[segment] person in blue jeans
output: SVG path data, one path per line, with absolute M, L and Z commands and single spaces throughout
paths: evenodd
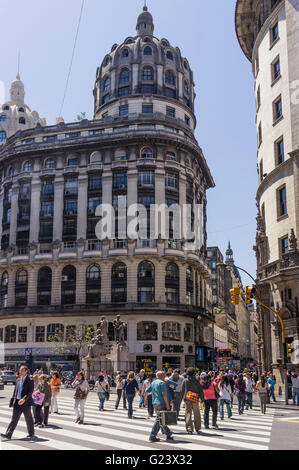
M 232 418 L 231 404 L 231 400 L 232 390 L 227 376 L 223 376 L 218 384 L 219 393 L 220 399 L 220 404 L 219 411 L 221 420 L 225 419 L 224 418 L 224 403 L 226 406 L 228 416 L 228 418 Z
M 133 418 L 133 403 L 136 393 L 136 391 L 139 392 L 139 389 L 138 384 L 135 377 L 135 373 L 131 370 L 128 374 L 127 378 L 124 382 L 123 387 L 123 396 L 125 396 L 127 400 L 128 404 L 128 418 L 131 419 Z
M 161 428 L 164 435 L 165 433 L 167 441 L 173 440 L 172 434 L 170 429 L 166 426 L 162 426 L 160 422 L 160 412 L 165 410 L 170 411 L 170 402 L 169 398 L 170 394 L 167 384 L 165 382 L 165 373 L 162 371 L 158 371 L 156 374 L 156 379 L 145 391 L 145 404 L 147 404 L 148 397 L 148 393 L 152 393 L 152 402 L 156 413 L 156 417 L 149 439 L 150 442 L 158 442 L 161 440 L 157 436 Z
M 296 405 L 296 399 L 297 401 L 297 406 L 299 406 L 299 379 L 296 373 L 292 373 L 292 378 L 291 376 L 293 391 L 292 396 L 293 400 L 293 404 Z
M 107 389 L 106 387 L 106 383 L 103 375 L 101 373 L 98 378 L 98 380 L 95 385 L 95 389 L 98 395 L 99 401 L 99 411 L 104 411 L 104 404 L 106 396 Z
M 274 377 L 272 373 L 269 373 L 267 381 L 270 387 L 269 394 L 270 394 L 270 398 L 272 398 L 275 403 L 276 401 L 276 399 L 274 391 L 275 389 L 275 381 Z

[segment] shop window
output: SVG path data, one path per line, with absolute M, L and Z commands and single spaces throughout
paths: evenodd
M 62 342 L 64 339 L 64 325 L 60 324 L 49 324 L 47 327 L 47 342 Z
M 193 344 L 193 326 L 194 325 L 186 323 L 184 329 L 184 341 L 187 342 L 192 342 Z
M 21 343 L 26 343 L 27 341 L 27 327 L 19 327 L 18 332 L 18 342 Z
M 162 325 L 162 340 L 165 341 L 181 341 L 181 326 L 179 323 L 175 322 L 164 322 Z
M 157 341 L 158 337 L 158 327 L 157 323 L 153 322 L 141 322 L 137 324 L 137 340 L 140 341 Z
M 43 326 L 36 326 L 35 333 L 35 342 L 40 343 L 45 341 L 45 327 Z
M 10 326 L 6 326 L 5 331 L 5 343 L 16 343 L 16 335 L 17 329 L 16 325 L 8 325 Z

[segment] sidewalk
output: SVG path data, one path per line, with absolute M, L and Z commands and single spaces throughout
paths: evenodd
M 292 399 L 289 400 L 289 404 L 287 406 L 285 403 L 284 395 L 276 397 L 277 402 L 270 401 L 272 402 L 269 404 L 267 404 L 267 408 L 277 409 L 292 410 L 298 412 L 299 415 L 299 406 L 293 404 L 293 403 Z

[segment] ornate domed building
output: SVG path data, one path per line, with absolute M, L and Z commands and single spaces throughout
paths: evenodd
M 58 354 L 52 335 L 59 331 L 66 342 L 73 331 L 97 324 L 100 315 L 104 315 L 110 323 L 109 336 L 113 336 L 112 321 L 117 313 L 127 325 L 127 342 L 131 356 L 131 365 L 124 364 L 124 369 L 146 366 L 148 370 L 169 366 L 182 368 L 197 363 L 197 348 L 201 347 L 205 355 L 199 359 L 208 362 L 214 339 L 210 329 L 213 322 L 208 281 L 211 275 L 206 256 L 206 192 L 214 183 L 201 149 L 194 136 L 196 121 L 193 110 L 195 96 L 193 78 L 188 62 L 166 39 L 160 40 L 153 36 L 154 26 L 151 14 L 144 8 L 137 21 L 137 36 L 127 38 L 122 45 L 113 47 L 97 71 L 94 92 L 95 108 L 94 120 L 29 129 L 9 138 L 0 152 L 1 192 L 0 196 L 1 238 L 0 277 L 0 334 L 5 344 L 5 364 L 16 365 L 24 360 L 24 348 L 32 348 L 35 365 L 74 363 L 76 356 L 72 348 Z M 99 220 L 96 209 L 101 203 L 113 205 L 118 222 L 118 206 L 120 199 L 128 206 L 139 203 L 149 209 L 152 204 L 179 205 L 189 204 L 192 209 L 191 219 L 194 220 L 195 204 L 203 206 L 203 243 L 200 249 L 188 250 L 184 239 L 173 239 L 173 220 L 169 224 L 169 239 L 132 240 L 128 239 L 97 240 L 95 228 Z
M 16 80 L 12 82 L 10 90 L 10 100 L 4 103 L 0 108 L 0 145 L 19 130 L 23 130 L 33 128 L 38 125 L 45 126 L 47 121 L 43 118 L 40 118 L 38 113 L 35 111 L 31 111 L 29 107 L 24 103 L 25 93 L 24 85 L 17 74 Z

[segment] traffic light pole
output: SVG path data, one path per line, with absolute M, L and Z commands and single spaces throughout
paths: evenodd
M 288 393 L 287 372 L 287 359 L 288 361 L 287 354 L 287 348 L 285 334 L 285 329 L 283 321 L 281 315 L 270 307 L 265 304 L 257 298 L 253 296 L 254 300 L 262 306 L 273 313 L 274 315 L 278 317 L 281 325 L 282 334 L 283 352 L 283 362 L 284 372 L 285 378 L 284 376 L 285 386 L 285 404 L 288 405 Z

